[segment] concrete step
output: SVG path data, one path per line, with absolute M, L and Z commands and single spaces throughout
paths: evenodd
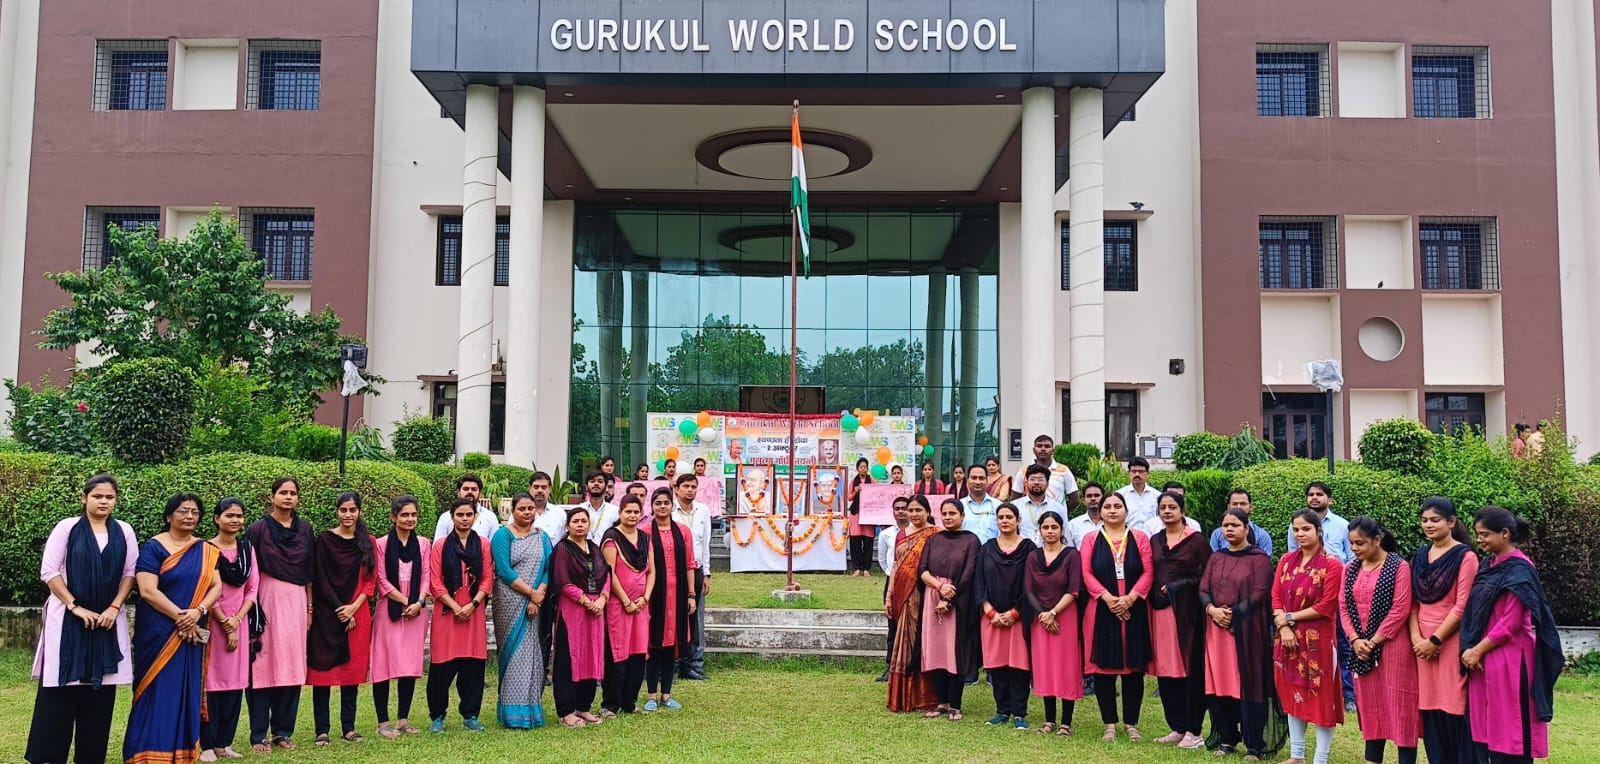
M 874 630 L 851 627 L 802 626 L 787 627 L 713 625 L 707 624 L 705 634 L 707 647 L 735 648 L 788 654 L 796 650 L 809 650 L 830 652 L 875 651 L 881 653 L 885 645 L 885 632 L 882 626 Z
M 821 627 L 854 628 L 870 631 L 883 631 L 886 619 L 882 612 L 788 608 L 709 608 L 706 615 L 707 625 L 752 627 L 801 628 Z
M 808 657 L 823 660 L 845 660 L 850 659 L 883 660 L 884 650 L 818 650 L 799 648 L 771 649 L 765 648 L 715 647 L 708 644 L 705 651 L 709 654 L 738 655 L 752 655 L 768 659 L 792 657 Z

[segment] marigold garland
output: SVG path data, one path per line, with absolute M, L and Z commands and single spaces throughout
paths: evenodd
M 848 537 L 840 534 L 834 523 L 835 517 L 832 513 L 809 517 L 810 523 L 793 536 L 794 556 L 803 556 L 820 540 L 826 530 L 830 545 L 835 552 L 843 551 L 848 542 Z M 758 536 L 765 545 L 775 553 L 781 555 L 786 554 L 782 542 L 786 539 L 776 516 L 751 517 L 751 533 L 741 540 L 735 523 L 730 525 L 731 540 L 740 547 L 748 547 Z

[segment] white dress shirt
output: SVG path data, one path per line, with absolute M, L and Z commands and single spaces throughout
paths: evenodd
M 501 524 L 497 514 L 486 507 L 480 505 L 472 527 L 479 537 L 487 540 L 491 539 Z M 454 531 L 454 523 L 451 511 L 442 512 L 437 520 L 433 539 L 436 544 Z
M 1020 500 L 1016 500 L 1012 502 L 1018 509 L 1020 516 L 1020 524 L 1019 533 L 1024 537 L 1033 540 L 1036 545 L 1042 545 L 1042 540 L 1039 533 L 1038 524 L 1039 519 L 1045 512 L 1054 511 L 1063 518 L 1067 518 L 1067 512 L 1061 503 L 1048 497 L 1041 503 L 1035 504 L 1030 497 L 1025 496 Z M 1076 546 L 1073 542 L 1066 537 L 1066 528 L 1063 527 L 1063 543 L 1069 546 Z
M 1076 548 L 1081 548 L 1083 540 L 1092 533 L 1100 529 L 1101 524 L 1090 519 L 1089 514 L 1085 513 L 1072 518 L 1067 522 L 1065 543 Z
M 696 559 L 703 574 L 708 578 L 711 574 L 710 544 L 711 536 L 711 521 L 709 508 L 699 501 L 692 502 L 690 512 L 683 511 L 679 501 L 674 498 L 673 519 L 689 528 Z
M 896 561 L 894 552 L 899 536 L 903 533 L 903 529 L 896 525 L 892 525 L 884 528 L 878 535 L 876 541 L 876 558 L 881 570 L 887 575 L 891 574 Z
M 1048 481 L 1047 498 L 1064 503 L 1071 494 L 1078 492 L 1078 487 L 1075 477 L 1066 465 L 1052 461 L 1050 467 L 1051 473 Z M 1014 494 L 1021 496 L 1026 496 L 1026 472 L 1029 465 L 1024 465 L 1017 473 L 1012 481 L 1012 489 Z
M 552 544 L 556 544 L 567 537 L 566 526 L 566 508 L 558 505 L 547 504 L 544 511 L 536 515 L 533 524 L 537 528 L 546 534 Z
M 614 504 L 603 501 L 599 508 L 595 507 L 587 500 L 578 506 L 588 509 L 591 517 L 591 527 L 588 536 L 591 542 L 599 544 L 605 532 L 617 523 L 619 516 L 619 508 Z
M 1114 492 L 1123 497 L 1128 509 L 1127 526 L 1134 529 L 1143 529 L 1149 520 L 1158 516 L 1158 504 L 1161 491 L 1148 484 L 1145 491 L 1141 493 L 1135 491 L 1133 485 L 1129 484 Z

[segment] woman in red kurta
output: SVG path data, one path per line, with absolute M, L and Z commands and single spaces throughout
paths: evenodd
M 329 745 L 331 687 L 340 687 L 341 735 L 345 741 L 359 742 L 364 738 L 354 730 L 358 690 L 368 676 L 372 621 L 367 603 L 374 588 L 375 555 L 373 539 L 362 518 L 361 496 L 354 492 L 344 492 L 337 498 L 337 526 L 319 535 L 314 544 L 311 617 L 308 639 L 308 663 L 307 682 L 312 688 L 317 747 Z
M 1272 561 L 1255 543 L 1247 512 L 1232 507 L 1224 512 L 1220 526 L 1227 547 L 1211 557 L 1199 587 L 1199 596 L 1208 617 L 1205 640 L 1205 690 L 1212 700 L 1213 744 L 1222 756 L 1232 752 L 1242 739 L 1247 751 L 1244 760 L 1254 762 L 1282 747 L 1286 726 L 1269 711 L 1274 692 L 1270 650 Z
M 989 675 L 998 713 L 989 721 L 990 725 L 1010 724 L 1016 729 L 1028 729 L 1026 720 L 1031 667 L 1027 639 L 1033 612 L 1026 599 L 1024 590 L 1027 559 L 1036 547 L 1033 542 L 1019 534 L 1020 517 L 1016 507 L 1005 502 L 995 511 L 999 536 L 984 543 L 978 554 L 975 597 L 980 612 L 979 627 L 983 664 Z
M 1285 764 L 1305 764 L 1307 725 L 1316 727 L 1316 764 L 1327 764 L 1336 726 L 1344 722 L 1341 684 L 1336 658 L 1338 602 L 1343 569 L 1337 558 L 1325 551 L 1321 519 L 1312 510 L 1303 510 L 1291 517 L 1291 531 L 1298 548 L 1279 560 L 1272 589 L 1272 603 L 1276 637 L 1274 656 L 1274 674 L 1278 696 L 1288 716 L 1291 755 Z
M 489 598 L 495 581 L 490 539 L 479 537 L 472 528 L 478 512 L 476 499 L 460 498 L 453 503 L 450 510 L 454 531 L 432 547 L 430 585 L 435 601 L 431 625 L 430 660 L 426 691 L 430 717 L 430 733 L 443 733 L 452 682 L 456 685 L 464 727 L 476 733 L 485 729 L 478 719 L 482 704 L 486 661 L 487 628 L 483 606 Z
M 649 606 L 655 575 L 650 556 L 650 538 L 639 528 L 643 514 L 642 503 L 636 496 L 626 495 L 621 498 L 617 526 L 606 530 L 601 545 L 602 553 L 611 571 L 611 596 L 606 605 L 606 636 L 608 651 L 603 687 L 601 716 L 635 712 L 640 688 L 643 683 L 649 643 Z
M 1105 728 L 1101 740 L 1114 740 L 1118 718 L 1116 678 L 1121 676 L 1122 718 L 1128 738 L 1135 741 L 1143 739 L 1137 727 L 1142 704 L 1144 675 L 1151 658 L 1151 637 L 1146 599 L 1153 585 L 1153 565 L 1149 540 L 1145 533 L 1127 528 L 1127 507 L 1121 494 L 1106 494 L 1100 509 L 1101 528 L 1085 538 L 1081 554 L 1084 583 L 1090 603 L 1084 614 L 1085 673 L 1095 674 L 1095 694 Z
M 1339 612 L 1351 645 L 1351 669 L 1354 674 L 1360 724 L 1366 744 L 1366 761 L 1381 764 L 1385 741 L 1395 741 L 1401 764 L 1414 764 L 1420 729 L 1418 706 L 1416 658 L 1403 642 L 1412 599 L 1410 566 L 1400 558 L 1394 537 L 1374 518 L 1362 516 L 1349 521 L 1349 541 L 1356 558 L 1345 569 Z
M 1411 562 L 1413 602 L 1409 633 L 1413 654 L 1417 657 L 1419 702 L 1425 748 L 1429 762 L 1450 762 L 1471 761 L 1472 740 L 1466 717 L 1467 680 L 1460 669 L 1460 645 L 1458 631 L 1480 563 L 1469 543 L 1467 531 L 1450 499 L 1437 496 L 1424 500 L 1421 513 L 1421 529 L 1430 542 L 1416 549 Z

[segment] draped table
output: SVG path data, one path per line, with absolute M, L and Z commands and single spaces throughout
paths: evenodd
M 788 566 L 785 551 L 785 516 L 743 515 L 727 517 L 729 532 L 724 535 L 730 552 L 730 572 L 784 572 Z M 797 515 L 795 519 L 794 571 L 844 571 L 846 567 L 846 550 L 848 546 L 848 526 L 846 518 L 830 515 Z

